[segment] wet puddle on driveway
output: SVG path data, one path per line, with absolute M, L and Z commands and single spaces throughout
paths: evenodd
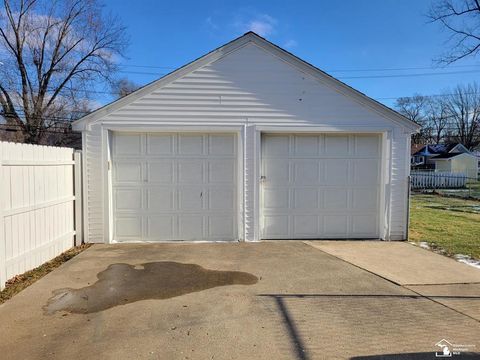
M 232 285 L 252 285 L 258 282 L 258 278 L 250 273 L 235 271 L 227 271 L 209 270 L 195 264 L 187 264 L 175 262 L 152 262 L 139 265 L 132 265 L 123 263 L 113 264 L 97 275 L 98 281 L 91 285 L 83 288 L 77 289 L 68 288 L 56 290 L 44 308 L 46 314 L 50 315 L 58 311 L 64 311 L 83 314 L 92 313 L 108 309 L 117 306 L 148 299 L 166 299 L 221 286 Z

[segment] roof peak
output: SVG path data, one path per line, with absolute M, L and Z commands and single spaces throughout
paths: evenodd
M 249 31 L 244 34 L 217 48 L 189 63 L 154 81 L 140 88 L 132 93 L 109 104 L 105 105 L 81 118 L 73 123 L 74 128 L 78 130 L 85 129 L 89 124 L 98 120 L 110 114 L 119 108 L 128 104 L 156 89 L 160 88 L 182 76 L 208 63 L 216 61 L 225 56 L 227 56 L 251 42 L 258 46 L 264 50 L 281 59 L 303 72 L 308 74 L 315 78 L 320 79 L 323 84 L 330 87 L 336 91 L 361 103 L 366 107 L 395 122 L 405 127 L 407 131 L 415 132 L 419 130 L 419 125 L 387 106 L 373 99 L 330 75 L 295 55 L 291 53 L 252 31 Z

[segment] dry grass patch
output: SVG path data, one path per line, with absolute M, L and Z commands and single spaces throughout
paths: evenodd
M 77 255 L 91 246 L 91 244 L 84 244 L 73 248 L 72 248 L 38 267 L 19 275 L 18 275 L 7 281 L 5 289 L 0 292 L 0 305 L 18 293 L 52 271 L 64 263 Z

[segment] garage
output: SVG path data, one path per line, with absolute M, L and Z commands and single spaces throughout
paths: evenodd
M 251 241 L 319 239 L 361 239 L 406 240 L 408 232 L 408 199 L 410 160 L 410 138 L 420 127 L 396 112 L 254 33 L 249 32 L 128 95 L 89 114 L 73 123 L 74 129 L 82 132 L 84 179 L 83 223 L 86 241 L 94 243 L 188 241 Z
M 381 155 L 380 139 L 378 135 L 347 134 L 343 135 L 322 134 L 308 135 L 262 135 L 262 174 L 263 239 L 379 238 L 380 153 Z
M 237 193 L 236 188 L 236 142 L 235 135 L 229 134 L 163 133 L 147 134 L 143 133 L 113 133 L 112 152 L 113 170 L 112 174 L 113 206 L 113 237 L 118 241 L 220 240 L 233 240 L 238 238 L 236 226 Z

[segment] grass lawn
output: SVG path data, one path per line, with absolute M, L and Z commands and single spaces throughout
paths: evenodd
M 410 241 L 417 242 L 426 242 L 433 247 L 443 249 L 447 255 L 461 254 L 468 255 L 476 259 L 480 259 L 480 201 L 476 201 L 445 197 L 434 195 L 425 195 L 412 195 L 411 199 L 410 230 L 409 235 Z
M 480 200 L 480 181 L 478 181 L 474 182 L 468 183 L 466 188 L 458 189 L 437 189 L 436 191 L 442 194 L 448 195 L 452 195 L 457 197 L 472 198 Z

